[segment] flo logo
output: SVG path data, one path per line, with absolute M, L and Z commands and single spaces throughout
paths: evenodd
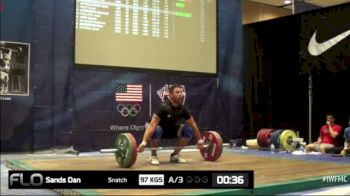
M 173 85 L 165 84 L 161 89 L 157 90 L 157 94 L 158 96 L 161 100 L 163 102 L 166 97 L 169 96 L 169 88 Z M 186 96 L 186 92 L 185 85 L 181 85 L 181 86 L 183 90 L 183 103 L 181 104 L 185 104 Z
M 116 84 L 116 87 L 115 100 L 117 104 L 116 108 L 120 115 L 124 117 L 135 117 L 141 110 L 141 104 L 143 101 L 143 86 L 139 84 Z
M 29 176 L 28 175 L 24 175 L 24 173 L 11 173 L 9 179 L 9 188 L 15 188 L 30 187 L 34 187 L 42 186 L 44 181 L 44 178 L 42 174 L 38 173 L 34 173 Z

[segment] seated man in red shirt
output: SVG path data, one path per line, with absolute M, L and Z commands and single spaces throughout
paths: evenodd
M 335 124 L 335 116 L 331 114 L 327 114 L 327 124 L 322 126 L 320 130 L 320 134 L 316 142 L 310 144 L 306 146 L 306 152 L 316 151 L 317 152 L 326 153 L 326 149 L 329 149 L 338 146 L 337 136 L 340 134 L 342 129 L 340 125 Z

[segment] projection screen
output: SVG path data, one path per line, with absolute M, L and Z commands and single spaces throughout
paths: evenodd
M 180 71 L 206 73 L 216 74 L 217 70 L 217 0 L 76 0 L 76 6 L 75 58 L 75 63 L 82 65 L 113 66 L 117 67 Z

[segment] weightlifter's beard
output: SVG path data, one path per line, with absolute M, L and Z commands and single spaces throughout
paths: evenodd
M 168 98 L 172 103 L 176 104 L 176 106 L 183 104 L 182 103 L 183 97 L 176 99 L 178 98 L 173 98 L 169 96 Z

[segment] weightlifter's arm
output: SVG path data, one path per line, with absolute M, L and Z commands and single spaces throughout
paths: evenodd
M 185 121 L 193 128 L 195 136 L 196 136 L 197 142 L 197 148 L 199 149 L 203 148 L 203 141 L 201 135 L 201 134 L 197 125 L 195 121 L 192 116 L 187 120 Z
M 139 146 L 138 149 L 139 152 L 143 152 L 145 147 L 147 146 L 147 144 L 151 137 L 154 133 L 160 121 L 160 118 L 155 114 L 153 114 L 151 121 L 144 134 L 143 139 L 143 140 Z

